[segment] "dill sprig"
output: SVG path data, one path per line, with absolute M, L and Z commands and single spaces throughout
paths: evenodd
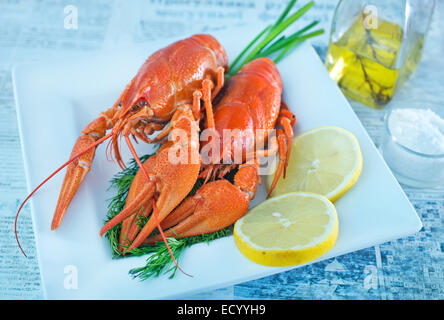
M 140 256 L 149 255 L 144 266 L 130 270 L 129 273 L 133 277 L 142 280 L 146 280 L 153 277 L 157 277 L 162 274 L 170 274 L 169 278 L 173 278 L 176 274 L 177 268 L 172 259 L 163 241 L 158 241 L 153 245 L 149 245 L 131 249 L 125 256 Z M 124 208 L 129 189 L 134 178 L 139 168 L 135 160 L 131 159 L 127 168 L 115 175 L 111 182 L 110 188 L 116 189 L 116 195 L 109 200 L 107 218 L 105 222 L 108 222 Z M 232 227 L 228 227 L 214 233 L 185 238 L 167 238 L 168 243 L 176 260 L 178 261 L 185 249 L 197 243 L 208 243 L 214 240 L 230 235 L 232 232 Z M 121 223 L 108 231 L 106 235 L 111 247 L 113 258 L 123 257 L 119 251 L 119 239 L 121 227 Z M 204 179 L 198 179 L 187 197 L 194 195 L 204 182 Z M 137 224 L 141 229 L 149 218 L 142 216 L 140 213 L 137 217 Z M 232 181 L 234 174 L 229 172 L 225 178 Z M 140 157 L 142 163 L 148 159 L 152 154 Z
M 153 277 L 157 277 L 163 274 L 169 274 L 170 279 L 176 275 L 177 267 L 174 263 L 163 241 L 157 241 L 154 245 L 146 246 L 134 249 L 130 252 L 136 256 L 146 255 L 147 254 L 152 253 L 147 259 L 145 265 L 141 267 L 132 269 L 129 272 L 133 278 L 137 278 L 141 280 L 146 280 Z M 170 248 L 177 261 L 178 261 L 185 249 L 199 243 L 209 243 L 214 240 L 222 238 L 232 234 L 232 227 L 229 227 L 210 234 L 204 234 L 197 236 L 186 238 L 167 238 L 167 241 Z
M 139 229 L 141 230 L 148 220 L 149 219 L 148 216 L 144 216 L 143 214 L 138 214 L 136 218 L 136 223 Z M 144 209 L 142 206 L 142 213 Z
M 116 189 L 116 195 L 110 199 L 109 199 L 107 216 L 105 222 L 106 223 L 123 210 L 130 186 L 139 168 L 135 160 L 131 159 L 127 168 L 115 175 L 111 181 L 110 189 Z M 109 242 L 112 250 L 112 254 L 114 258 L 122 256 L 118 249 L 119 245 L 119 239 L 121 227 L 121 223 L 120 223 L 105 233 L 105 235 Z M 152 154 L 139 157 L 142 163 L 148 159 Z

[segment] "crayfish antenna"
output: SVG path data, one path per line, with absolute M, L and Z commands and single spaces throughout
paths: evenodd
M 188 276 L 193 277 L 192 276 L 183 271 L 179 266 L 176 260 L 166 239 L 162 229 L 159 222 L 156 204 L 156 200 L 154 196 L 152 199 L 153 215 L 159 231 L 170 255 L 172 257 L 173 261 L 178 269 L 184 274 Z M 125 139 L 128 146 L 130 150 L 140 169 L 143 173 L 148 182 L 151 183 L 151 180 L 146 169 L 143 165 L 134 148 L 129 137 L 125 135 Z M 131 245 L 128 249 L 123 252 L 123 254 L 131 250 L 132 246 Z M 103 232 L 100 233 L 103 234 Z
M 48 177 L 33 190 L 25 199 L 21 204 L 15 217 L 14 230 L 16 240 L 19 247 L 24 256 L 27 257 L 27 256 L 22 247 L 18 238 L 17 225 L 18 217 L 22 209 L 29 199 L 47 182 L 60 171 L 78 158 L 106 140 L 111 137 L 113 133 L 110 133 L 97 141 L 78 153 L 74 155 L 66 162 L 60 167 L 56 170 Z
M 174 263 L 179 270 L 184 274 L 190 277 L 194 277 L 193 276 L 183 271 L 178 264 L 175 258 L 167 241 L 164 233 L 160 225 L 160 223 L 158 217 L 157 209 L 156 204 L 156 199 L 154 198 L 152 199 L 153 205 L 153 215 L 155 219 L 157 226 L 158 229 L 170 255 L 172 258 Z
M 273 181 L 269 189 L 268 196 L 267 194 L 267 199 L 270 198 L 270 197 L 276 186 L 282 174 L 285 169 L 287 162 L 287 147 L 288 145 L 287 138 L 284 133 L 281 129 L 277 130 L 278 147 L 279 157 L 279 161 L 275 174 Z

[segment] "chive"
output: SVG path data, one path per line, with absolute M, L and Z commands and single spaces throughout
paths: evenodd
M 228 75 L 233 75 L 237 73 L 241 68 L 244 65 L 252 60 L 280 34 L 304 14 L 315 4 L 311 1 L 289 17 L 284 20 L 284 16 L 285 17 L 288 13 L 296 1 L 290 1 L 284 12 L 278 20 L 278 21 L 282 20 L 284 21 L 279 22 L 274 25 L 266 36 L 249 54 L 243 61 L 239 67 L 232 68 Z M 251 46 L 249 44 L 247 51 Z M 279 39 L 278 42 L 283 40 Z
M 280 16 L 276 22 L 273 26 L 268 26 L 257 36 L 253 39 L 241 53 L 230 66 L 230 70 L 228 76 L 231 76 L 237 73 L 237 72 L 240 68 L 251 60 L 244 60 L 242 64 L 237 68 L 235 68 L 236 64 L 238 63 L 242 56 L 244 56 L 247 51 L 251 48 L 253 44 L 257 42 L 257 40 L 261 38 L 267 31 L 275 29 L 282 21 L 287 15 L 288 13 L 294 5 L 297 0 L 291 0 Z M 266 45 L 268 44 L 267 42 Z
M 294 46 L 312 37 L 323 34 L 324 32 L 324 30 L 322 29 L 305 35 L 296 39 L 282 51 L 276 59 L 274 59 L 274 62 L 277 63 L 284 57 L 285 57 L 288 52 L 292 49 L 294 48 Z
M 257 57 L 260 57 L 267 56 L 281 49 L 286 47 L 287 45 L 292 43 L 304 33 L 319 23 L 319 21 L 315 21 L 302 29 L 296 32 L 290 36 L 286 38 L 280 38 L 283 40 L 279 40 L 272 45 L 268 48 L 260 53 Z
M 288 18 L 271 30 L 267 37 L 259 44 L 259 46 L 254 49 L 247 58 L 247 60 L 251 59 L 253 57 L 271 41 L 277 36 L 280 34 L 288 27 L 298 19 L 305 13 L 313 6 L 314 2 L 310 2 Z
M 254 38 L 247 46 L 236 58 L 232 63 L 230 67 L 230 69 L 234 67 L 245 54 L 253 45 L 253 44 L 257 42 L 257 40 L 261 38 L 266 32 L 270 30 L 272 26 L 270 25 L 269 25 Z
M 294 5 L 297 0 L 291 0 L 278 19 L 275 24 L 273 28 L 280 24 L 285 18 L 288 14 L 288 13 Z

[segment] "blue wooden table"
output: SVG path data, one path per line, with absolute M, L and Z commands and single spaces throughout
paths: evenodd
M 21 217 L 20 228 L 23 242 L 30 254 L 29 260 L 23 257 L 17 247 L 13 231 L 14 218 L 18 206 L 27 193 L 15 109 L 10 69 L 17 64 L 38 60 L 42 57 L 69 52 L 74 55 L 80 52 L 111 48 L 117 43 L 149 41 L 160 37 L 176 36 L 185 33 L 215 30 L 233 25 L 274 20 L 287 1 L 268 0 L 256 1 L 191 1 L 135 1 L 128 5 L 126 1 L 96 0 L 56 1 L 18 0 L 14 1 L 0 0 L 0 234 L 0 299 L 42 299 L 42 287 L 35 251 L 33 232 L 29 209 L 25 209 Z M 423 222 L 424 228 L 415 235 L 356 252 L 284 273 L 218 290 L 184 298 L 193 299 L 444 299 L 444 190 L 422 190 L 403 187 Z M 444 0 L 438 0 L 430 32 L 426 41 L 423 58 L 417 70 L 391 103 L 391 106 L 406 106 L 416 103 L 444 107 L 444 61 L 442 57 L 444 44 Z M 384 111 L 376 111 L 351 101 L 354 109 L 376 144 L 380 143 Z M 336 0 L 317 0 L 317 15 L 328 29 Z M 66 28 L 66 6 L 74 5 L 78 10 L 78 29 Z M 324 58 L 328 43 L 327 36 L 313 43 L 319 55 Z

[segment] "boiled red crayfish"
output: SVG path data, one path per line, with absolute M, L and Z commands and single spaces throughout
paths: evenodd
M 272 189 L 285 169 L 290 152 L 293 133 L 292 127 L 296 119 L 281 100 L 282 92 L 282 82 L 278 69 L 269 58 L 260 58 L 249 63 L 236 75 L 229 79 L 227 84 L 221 93 L 222 99 L 214 106 L 214 123 L 207 121 L 204 129 L 213 129 L 215 134 L 210 141 L 212 154 L 210 163 L 206 164 L 199 157 L 200 176 L 205 177 L 218 175 L 220 179 L 206 183 L 199 189 L 195 195 L 187 198 L 171 213 L 166 211 L 164 206 L 159 206 L 159 202 L 152 201 L 153 193 L 146 193 L 146 180 L 140 172 L 136 175 L 130 190 L 124 210 L 108 222 L 101 230 L 101 235 L 123 221 L 121 232 L 120 245 L 124 252 L 138 247 L 143 243 L 148 244 L 166 237 L 188 237 L 218 231 L 232 224 L 246 213 L 251 199 L 255 196 L 259 179 L 259 159 L 279 153 L 279 163 Z M 153 213 L 140 232 L 134 226 L 135 217 L 142 207 L 146 215 L 153 207 Z M 219 138 L 223 136 L 225 130 L 240 130 L 239 138 L 230 140 L 229 145 Z M 226 172 L 238 168 L 233 184 L 223 178 Z M 193 185 L 199 176 L 194 175 L 192 181 L 176 179 L 176 189 L 186 182 L 188 186 Z M 235 149 L 242 151 L 240 163 L 235 163 Z M 155 162 L 149 158 L 143 165 L 149 171 Z M 151 236 L 157 224 L 157 218 L 160 223 L 159 235 Z M 254 135 L 253 140 L 244 139 L 246 133 L 262 133 Z M 269 139 L 270 134 L 276 129 L 277 139 Z M 219 162 L 228 155 L 228 164 Z M 176 200 L 177 190 L 170 195 Z M 265 146 L 269 148 L 256 150 L 258 146 Z M 221 144 L 215 148 L 214 140 Z M 196 169 L 196 164 L 187 165 Z M 163 236 L 162 229 L 168 229 Z M 203 142 L 202 147 L 207 145 Z
M 237 135 L 229 139 L 219 139 L 220 144 L 219 153 L 211 158 L 214 163 L 223 158 L 228 159 L 228 163 L 217 164 L 211 163 L 201 172 L 201 176 L 205 177 L 218 175 L 221 179 L 204 184 L 194 196 L 189 197 L 161 223 L 163 229 L 170 228 L 165 233 L 165 237 L 186 237 L 215 232 L 231 225 L 239 219 L 247 212 L 250 200 L 254 198 L 259 180 L 259 164 L 260 158 L 272 156 L 278 153 L 279 160 L 274 179 L 269 191 L 270 195 L 287 166 L 291 150 L 295 117 L 281 100 L 282 92 L 282 81 L 278 70 L 273 61 L 267 58 L 259 58 L 247 64 L 234 76 L 229 80 L 222 93 L 222 99 L 215 105 L 214 116 L 215 127 L 219 137 L 222 137 L 225 130 L 238 131 Z M 149 244 L 160 239 L 159 235 L 147 238 L 151 230 L 143 230 L 133 243 L 134 248 L 142 242 Z M 234 185 L 223 178 L 227 172 L 234 168 L 238 169 L 234 177 Z M 236 150 L 240 150 L 240 164 L 235 161 Z M 271 133 L 275 130 L 277 139 L 269 139 Z M 260 149 L 263 145 L 268 145 L 268 149 Z M 253 132 L 253 139 L 248 138 Z
M 108 146 L 113 151 L 115 158 L 120 166 L 124 167 L 118 145 L 119 138 L 123 136 L 134 157 L 140 163 L 129 136 L 150 143 L 163 138 L 177 125 L 181 126 L 181 120 L 184 116 L 189 117 L 191 121 L 200 120 L 200 99 L 204 101 L 206 116 L 209 121 L 213 118 L 211 101 L 224 85 L 224 75 L 228 67 L 228 60 L 225 50 L 215 38 L 209 35 L 200 34 L 174 43 L 152 54 L 145 62 L 111 108 L 101 113 L 98 118 L 89 123 L 75 143 L 69 160 L 46 179 L 27 197 L 18 210 L 15 225 L 16 237 L 18 243 L 17 230 L 17 218 L 23 206 L 32 195 L 45 183 L 64 167 L 68 166 L 52 222 L 51 229 L 57 229 L 69 205 L 89 170 L 94 157 L 96 147 L 110 138 Z M 168 167 L 168 163 L 161 163 L 166 160 L 159 154 L 156 158 L 156 163 L 153 170 L 160 170 Z M 180 201 L 190 191 L 185 188 L 181 190 L 176 186 L 175 190 L 167 196 L 172 197 L 175 191 Z M 156 139 L 150 139 L 149 134 L 163 129 Z M 145 177 L 149 177 L 150 173 L 140 164 Z M 157 179 L 165 178 L 165 172 L 158 172 Z

